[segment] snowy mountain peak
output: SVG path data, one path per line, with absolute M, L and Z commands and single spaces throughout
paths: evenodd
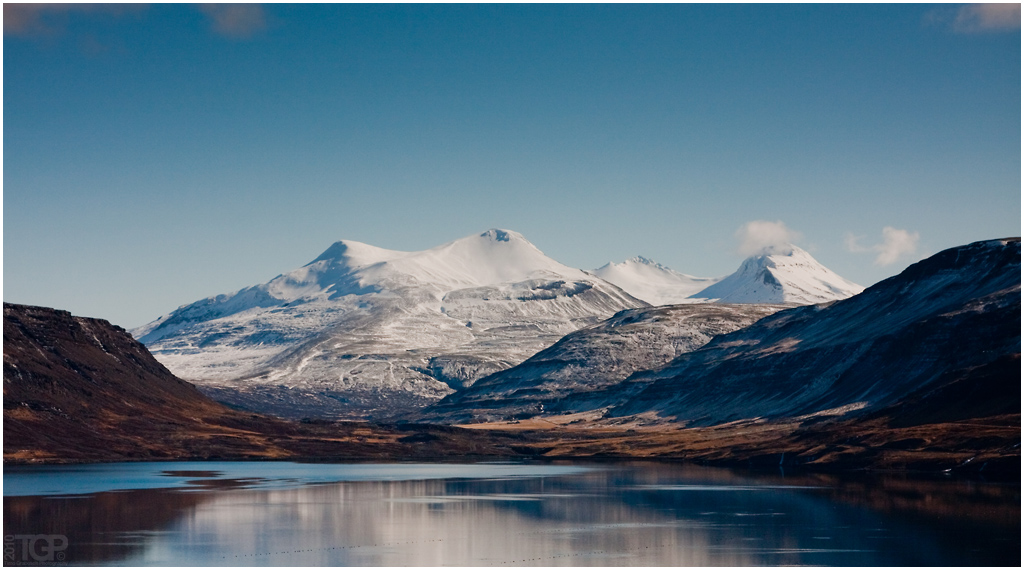
M 745 259 L 740 268 L 740 272 L 759 272 L 771 268 L 804 268 L 813 271 L 822 267 L 814 258 L 804 250 L 792 245 L 784 247 L 778 246 L 767 248 L 760 253 Z
M 451 256 L 471 257 L 473 262 L 491 264 L 499 262 L 501 257 L 517 251 L 521 255 L 537 259 L 541 258 L 548 259 L 541 251 L 522 235 L 514 231 L 499 229 L 491 229 L 480 234 L 467 236 L 422 252 L 418 252 L 414 255 L 426 254 L 430 252 Z
M 580 270 L 568 267 L 548 257 L 520 234 L 509 230 L 492 229 L 482 233 L 464 237 L 428 250 L 410 253 L 401 258 L 391 260 L 386 264 L 390 269 L 413 277 L 422 283 L 433 283 L 450 290 L 458 288 L 487 286 L 538 278 L 550 278 L 568 280 L 584 280 L 588 276 Z
M 635 256 L 624 263 L 633 263 L 663 268 L 667 269 L 667 267 L 648 258 L 641 256 Z
M 641 256 L 635 256 L 620 263 L 610 262 L 592 271 L 598 273 L 614 269 L 634 268 L 640 266 L 658 270 L 677 275 L 685 275 L 671 269 L 666 266 L 651 259 Z
M 385 249 L 352 240 L 341 240 L 333 244 L 319 256 L 307 265 L 312 265 L 322 261 L 337 262 L 353 267 L 369 265 L 397 258 L 407 254 L 403 252 Z
M 709 299 L 724 303 L 782 303 L 813 304 L 847 298 L 861 292 L 864 288 L 841 277 L 822 265 L 804 250 L 792 244 L 776 246 L 746 259 L 735 273 L 713 285 L 693 295 L 693 299 Z
M 700 278 L 680 273 L 650 259 L 640 256 L 636 256 L 621 263 L 609 263 L 590 272 L 599 277 L 614 284 L 635 297 L 654 305 L 691 303 L 695 300 L 688 298 L 694 293 L 703 289 L 718 280 L 709 278 Z

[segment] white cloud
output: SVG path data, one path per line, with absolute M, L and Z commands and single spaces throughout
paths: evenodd
M 846 234 L 844 240 L 848 251 L 854 253 L 877 252 L 875 264 L 882 266 L 890 265 L 896 262 L 902 256 L 912 254 L 916 252 L 919 239 L 919 233 L 886 226 L 882 231 L 882 242 L 871 246 L 864 246 L 859 242 L 864 236 L 856 236 L 850 233 Z
M 1021 24 L 1021 3 L 979 3 L 962 5 L 958 8 L 945 6 L 931 10 L 925 13 L 923 20 L 925 25 L 948 29 L 954 33 L 969 34 L 1006 32 L 1020 30 Z
M 1015 30 L 1019 30 L 1021 25 L 1021 3 L 989 3 L 987 4 L 969 4 L 960 8 L 951 26 L 955 32 L 970 33 Z
M 912 233 L 905 230 L 898 229 L 886 226 L 882 231 L 883 237 L 883 242 L 876 247 L 878 254 L 875 261 L 876 265 L 890 265 L 896 262 L 900 256 L 912 254 L 916 252 L 919 239 L 919 235 L 916 231 Z
M 777 253 L 786 254 L 792 251 L 791 244 L 801 238 L 800 233 L 790 229 L 781 221 L 756 220 L 747 223 L 736 231 L 735 235 L 739 243 L 738 252 L 745 257 L 755 255 Z

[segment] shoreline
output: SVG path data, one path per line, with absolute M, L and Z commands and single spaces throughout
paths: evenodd
M 204 446 L 204 440 L 219 442 L 225 438 L 216 432 L 189 440 L 185 434 L 176 434 L 179 443 L 187 443 L 193 450 L 137 447 L 130 452 L 103 456 L 69 448 L 5 451 L 3 466 L 62 465 L 128 462 L 222 461 L 288 461 L 308 463 L 426 462 L 481 461 L 643 461 L 670 462 L 764 472 L 853 473 L 879 473 L 976 478 L 988 480 L 1020 480 L 1020 415 L 992 417 L 990 422 L 976 420 L 900 428 L 888 427 L 882 419 L 834 421 L 807 426 L 796 422 L 752 422 L 709 427 L 618 430 L 603 426 L 537 429 L 508 429 L 503 426 L 472 427 L 419 424 L 325 423 L 313 426 L 274 418 L 262 418 L 246 438 L 229 447 Z

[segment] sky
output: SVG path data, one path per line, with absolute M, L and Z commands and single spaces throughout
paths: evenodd
M 725 276 L 758 248 L 790 240 L 840 275 L 867 287 L 948 246 L 1021 234 L 1021 66 L 1020 5 L 294 5 L 4 5 L 3 300 L 63 309 L 133 328 L 201 298 L 260 283 L 310 262 L 338 239 L 415 252 L 491 228 L 515 229 L 555 260 L 585 270 L 641 254 L 683 273 L 704 277 Z

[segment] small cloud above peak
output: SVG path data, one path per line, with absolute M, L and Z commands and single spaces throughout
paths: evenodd
M 793 242 L 798 241 L 803 236 L 798 232 L 789 228 L 781 221 L 754 220 L 745 224 L 737 230 L 735 236 L 739 243 L 738 252 L 745 257 L 776 254 L 787 255 L 792 254 L 794 250 Z

